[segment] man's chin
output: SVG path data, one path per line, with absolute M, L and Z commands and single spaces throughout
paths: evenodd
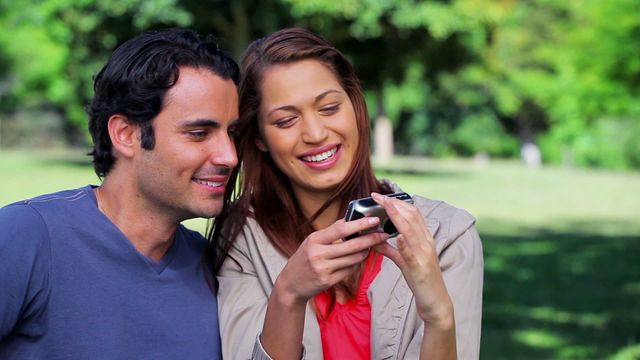
M 219 206 L 214 207 L 216 208 L 204 209 L 198 212 L 195 216 L 195 217 L 204 218 L 208 219 L 213 218 L 219 215 L 223 207 Z

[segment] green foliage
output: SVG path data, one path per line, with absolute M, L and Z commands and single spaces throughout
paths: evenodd
M 593 125 L 579 136 L 576 141 L 575 152 L 575 158 L 578 164 L 582 165 L 608 167 L 620 169 L 639 168 L 640 164 L 638 161 L 640 158 L 640 122 L 629 119 L 601 118 L 594 121 Z
M 491 113 L 474 113 L 464 118 L 461 124 L 454 130 L 453 135 L 452 144 L 458 148 L 458 153 L 469 156 L 478 153 L 485 153 L 492 156 L 503 157 L 514 156 L 518 151 L 518 143 L 514 138 L 507 135 L 499 121 Z
M 193 0 L 125 0 L 116 2 L 55 0 L 15 2 L 0 0 L 0 27 L 10 30 L 0 33 L 0 113 L 7 114 L 24 108 L 58 113 L 65 122 L 62 127 L 68 143 L 83 142 L 86 117 L 83 110 L 91 97 L 92 78 L 113 48 L 143 29 L 171 26 L 191 26 L 203 32 L 218 34 L 222 45 L 238 58 L 250 40 L 285 26 L 305 26 L 327 37 L 352 60 L 368 94 L 372 118 L 385 112 L 395 126 L 396 148 L 407 154 L 466 155 L 479 151 L 498 156 L 517 156 L 516 143 L 537 141 L 546 162 L 618 168 L 639 168 L 637 143 L 626 139 L 636 134 L 640 116 L 640 21 L 638 0 L 573 0 L 563 1 L 455 0 L 446 2 L 431 0 L 362 0 L 348 1 L 316 0 L 215 1 L 210 3 Z M 471 134 L 482 132 L 482 141 Z
M 10 84 L 13 103 L 27 108 L 52 107 L 69 121 L 65 134 L 69 143 L 82 143 L 86 119 L 83 109 L 92 95 L 92 75 L 97 73 L 112 48 L 141 30 L 158 24 L 187 25 L 192 21 L 191 14 L 184 11 L 172 0 L 155 0 L 151 1 L 133 0 L 113 2 L 95 1 L 44 0 L 46 1 L 5 2 L 6 11 L 0 15 L 0 25 L 9 31 L 0 33 L 0 45 L 10 57 L 10 79 L 4 80 Z

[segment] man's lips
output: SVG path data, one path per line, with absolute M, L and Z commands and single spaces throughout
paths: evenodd
M 223 186 L 225 185 L 225 181 L 220 182 L 204 180 L 195 178 L 193 180 L 197 183 L 204 185 L 215 187 Z
M 198 184 L 214 188 L 226 187 L 225 186 L 228 180 L 228 176 L 215 176 L 211 177 L 193 177 L 192 180 Z

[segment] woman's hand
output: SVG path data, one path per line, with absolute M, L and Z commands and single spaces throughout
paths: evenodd
M 373 193 L 372 198 L 386 210 L 387 214 L 395 226 L 399 233 L 396 241 L 397 249 L 385 242 L 376 246 L 375 250 L 389 258 L 400 268 L 407 283 L 414 294 L 418 313 L 424 322 L 433 326 L 445 328 L 453 326 L 453 306 L 445 285 L 439 265 L 435 247 L 435 241 L 425 225 L 423 217 L 415 206 L 399 200 Z
M 300 359 L 302 351 L 302 342 L 306 305 L 309 299 L 342 280 L 354 270 L 354 266 L 365 259 L 369 249 L 383 242 L 389 237 L 385 234 L 373 233 L 345 241 L 340 240 L 347 236 L 375 226 L 379 223 L 379 218 L 364 218 L 355 221 L 345 222 L 341 220 L 322 230 L 317 231 L 308 236 L 290 258 L 277 279 L 268 301 L 262 333 L 260 337 L 261 344 L 266 352 L 274 359 Z
M 299 303 L 304 303 L 317 294 L 341 281 L 354 271 L 356 265 L 363 261 L 367 256 L 369 248 L 373 247 L 387 240 L 388 234 L 374 233 L 362 236 L 346 241 L 340 240 L 347 236 L 378 225 L 379 221 L 378 217 L 368 217 L 359 220 L 347 222 L 341 219 L 325 229 L 317 231 L 309 235 L 290 258 L 276 281 L 276 286 L 282 295 L 287 298 L 290 304 Z

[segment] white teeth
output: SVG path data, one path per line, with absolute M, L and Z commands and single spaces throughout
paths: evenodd
M 195 182 L 201 184 L 214 187 L 218 187 L 224 185 L 224 182 L 217 182 L 207 181 L 199 179 L 194 179 Z
M 327 151 L 320 154 L 309 156 L 304 156 L 301 158 L 305 161 L 312 162 L 318 162 L 323 161 L 333 156 L 337 151 L 337 147 Z

